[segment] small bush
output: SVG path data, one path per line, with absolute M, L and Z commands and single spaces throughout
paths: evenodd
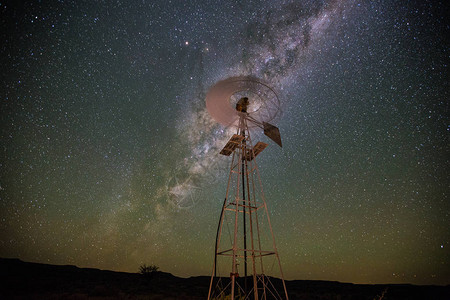
M 148 265 L 144 264 L 139 267 L 139 273 L 145 276 L 150 276 L 154 274 L 154 273 L 158 271 L 159 267 L 155 265 L 151 265 L 147 266 Z

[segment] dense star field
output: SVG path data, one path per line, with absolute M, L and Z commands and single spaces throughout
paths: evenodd
M 217 224 L 225 192 L 229 157 L 218 155 L 232 131 L 217 124 L 208 116 L 205 105 L 205 93 L 214 83 L 231 76 L 254 75 L 273 85 L 282 103 L 283 115 L 273 122 L 281 129 L 283 149 L 259 133 L 253 138 L 270 144 L 258 160 L 284 273 L 287 279 L 316 279 L 363 283 L 450 284 L 449 119 L 449 22 L 443 17 L 449 6 L 432 1 L 116 1 L 27 1 L 23 4 L 1 2 L 1 62 L 0 257 L 15 257 L 28 261 L 137 272 L 141 263 L 156 264 L 162 270 L 179 276 L 210 275 Z

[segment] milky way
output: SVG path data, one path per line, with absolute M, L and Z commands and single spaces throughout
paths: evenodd
M 272 86 L 280 97 L 282 114 L 274 121 L 283 136 L 282 150 L 257 131 L 252 138 L 271 144 L 258 159 L 282 263 L 287 279 L 317 279 L 367 283 L 450 284 L 449 160 L 448 24 L 444 17 L 444 5 L 426 1 L 255 1 L 216 3 L 204 1 L 146 2 L 120 1 L 103 4 L 65 0 L 52 4 L 33 2 L 19 5 L 1 3 L 2 42 L 1 47 L 2 76 L 1 133 L 2 147 L 0 189 L 0 256 L 33 261 L 136 272 L 142 263 L 159 265 L 162 270 L 182 276 L 209 275 L 212 264 L 215 232 L 225 191 L 229 159 L 218 154 L 235 129 L 217 124 L 206 112 L 205 94 L 216 82 L 232 76 L 257 76 Z
M 274 85 L 278 83 L 288 88 L 292 82 L 286 82 L 290 76 L 303 66 L 301 60 L 305 57 L 310 45 L 320 38 L 321 34 L 328 29 L 330 19 L 342 17 L 342 12 L 338 12 L 337 3 L 329 4 L 330 7 L 317 7 L 313 5 L 306 6 L 298 3 L 290 3 L 273 10 L 265 12 L 257 16 L 255 21 L 245 26 L 243 31 L 238 38 L 242 48 L 243 56 L 237 65 L 230 64 L 232 70 L 238 74 L 251 74 L 268 81 Z M 210 177 L 211 174 L 206 170 L 212 165 L 218 167 L 216 158 L 234 128 L 228 128 L 228 135 L 221 131 L 213 130 L 216 124 L 207 113 L 204 106 L 198 111 L 193 111 L 190 122 L 184 126 L 182 135 L 187 137 L 194 149 L 190 157 L 186 172 L 188 177 L 169 190 L 170 194 L 181 202 L 187 201 L 191 204 L 194 200 L 189 198 L 197 198 L 193 193 L 192 189 L 199 188 L 193 184 L 193 177 L 203 176 Z M 201 93 L 195 103 L 201 103 L 205 95 Z M 207 140 L 200 144 L 200 140 Z M 222 137 L 218 141 L 217 136 Z M 201 136 L 196 135 L 199 131 Z

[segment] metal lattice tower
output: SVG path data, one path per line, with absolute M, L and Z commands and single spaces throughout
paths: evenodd
M 274 126 L 255 118 L 251 110 L 253 95 L 251 99 L 242 96 L 236 104 L 235 109 L 237 118 L 234 122 L 236 132 L 221 151 L 222 155 L 231 156 L 231 160 L 226 193 L 220 216 L 217 230 L 213 270 L 211 277 L 208 299 L 288 299 L 286 287 L 274 235 L 257 165 L 256 157 L 269 145 L 260 141 L 253 146 L 249 128 L 254 126 L 264 129 L 264 133 L 281 146 L 281 140 L 278 129 Z M 254 88 L 244 89 L 244 91 L 250 91 L 250 95 L 259 93 Z M 239 96 L 242 92 L 242 84 L 239 84 Z M 254 79 L 243 78 L 251 80 L 254 85 Z M 274 273 L 274 277 L 267 275 Z M 244 88 L 249 85 L 243 84 Z M 262 109 L 260 104 L 258 109 Z

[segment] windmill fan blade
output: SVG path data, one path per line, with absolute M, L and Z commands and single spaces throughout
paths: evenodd
M 264 134 L 274 141 L 276 143 L 281 147 L 282 147 L 281 136 L 278 128 L 275 126 L 265 122 L 263 122 L 264 130 Z
M 281 114 L 280 105 L 280 101 L 274 89 L 273 89 L 263 81 L 255 77 L 249 76 L 239 76 L 235 77 L 230 77 L 217 83 L 211 87 L 206 95 L 206 107 L 211 117 L 218 122 L 225 126 L 239 127 L 239 118 L 244 115 L 254 120 L 247 126 L 254 128 L 255 126 L 262 127 L 262 122 L 270 122 Z M 245 112 L 242 105 L 239 101 L 243 99 L 248 99 L 248 103 L 245 107 Z

